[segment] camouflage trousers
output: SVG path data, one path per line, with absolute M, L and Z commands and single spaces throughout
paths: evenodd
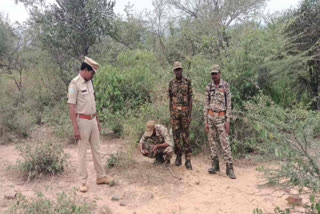
M 209 127 L 208 140 L 211 152 L 211 156 L 212 160 L 218 156 L 218 148 L 221 148 L 223 156 L 224 159 L 226 163 L 232 163 L 232 154 L 228 136 L 225 129 L 225 118 L 221 117 L 212 117 L 208 116 L 208 123 Z
M 164 158 L 164 160 L 170 160 L 172 158 L 173 154 L 173 150 L 171 146 L 169 146 L 163 149 L 157 149 L 157 150 L 156 154 L 152 153 L 152 147 L 151 145 L 148 145 L 144 146 L 144 150 L 145 148 L 149 153 L 148 157 L 151 158 L 155 158 L 157 154 L 158 155 L 162 155 Z
M 192 149 L 189 138 L 189 121 L 188 110 L 172 110 L 171 115 L 171 121 L 173 136 L 175 147 L 175 154 L 180 154 L 185 153 L 186 160 L 190 160 L 191 158 L 192 153 Z M 182 146 L 181 138 L 182 137 L 183 144 Z

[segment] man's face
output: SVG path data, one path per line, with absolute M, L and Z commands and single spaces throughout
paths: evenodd
M 95 74 L 96 73 L 92 70 L 90 71 L 86 69 L 84 75 L 85 77 L 83 78 L 87 81 L 91 80 L 94 76 Z
M 178 68 L 174 70 L 175 76 L 176 74 L 176 79 L 180 80 L 181 78 L 182 80 L 182 75 L 183 69 L 182 68 Z
M 211 73 L 212 80 L 216 82 L 216 81 L 220 81 L 221 72 L 217 72 L 219 73 Z

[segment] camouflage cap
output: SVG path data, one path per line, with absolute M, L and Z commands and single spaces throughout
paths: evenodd
M 181 62 L 177 61 L 175 61 L 173 65 L 173 71 L 179 68 L 183 69 L 182 64 Z
M 217 64 L 215 64 L 211 66 L 211 70 L 210 73 L 219 73 L 221 70 L 219 65 Z
M 84 62 L 85 63 L 86 63 L 91 66 L 95 73 L 96 71 L 97 73 L 98 68 L 99 70 L 100 65 L 96 62 L 90 58 L 89 57 L 85 57 Z
M 155 128 L 155 121 L 151 120 L 147 122 L 146 125 L 146 129 L 144 135 L 144 136 L 149 137 L 152 135 Z

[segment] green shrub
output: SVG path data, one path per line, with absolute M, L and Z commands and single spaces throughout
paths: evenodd
M 133 154 L 121 152 L 117 152 L 116 154 L 112 154 L 107 160 L 107 164 L 106 167 L 109 168 L 114 168 L 112 167 L 119 168 L 127 168 L 131 166 L 135 163 L 132 157 L 130 156 Z
M 63 100 L 57 103 L 53 106 L 49 106 L 44 109 L 43 116 L 43 122 L 48 124 L 52 126 L 54 128 L 53 130 L 55 135 L 61 138 L 68 138 L 73 139 L 73 129 L 71 120 L 69 114 L 69 110 L 67 102 L 64 98 Z
M 78 199 L 75 193 L 71 196 L 67 195 L 63 192 L 57 194 L 57 198 L 56 201 L 49 199 L 39 192 L 36 198 L 28 199 L 24 196 L 21 193 L 17 194 L 17 199 L 13 205 L 5 212 L 8 214 L 65 214 L 86 214 L 91 213 L 89 205 L 85 202 Z
M 17 163 L 18 169 L 24 174 L 28 176 L 28 180 L 36 177 L 42 175 L 54 175 L 63 172 L 65 168 L 67 163 L 66 158 L 67 160 L 67 156 L 63 150 L 63 145 L 58 143 L 54 143 L 50 141 L 46 142 L 38 142 L 23 144 L 18 144 L 17 149 L 20 153 L 24 160 L 19 160 Z
M 153 86 L 156 81 L 155 77 L 156 75 L 152 66 L 157 61 L 151 52 L 136 51 L 121 54 L 118 58 L 118 62 L 119 66 L 115 67 L 109 66 L 103 68 L 97 75 L 95 82 L 95 88 L 97 100 L 97 104 L 98 112 L 103 112 L 104 109 L 108 109 L 108 111 L 113 113 L 117 112 L 121 112 L 124 114 L 129 110 L 138 109 L 141 105 L 151 102 L 151 94 L 153 90 Z M 102 115 L 103 120 L 107 118 Z

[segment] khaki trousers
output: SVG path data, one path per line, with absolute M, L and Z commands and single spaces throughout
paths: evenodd
M 99 151 L 100 147 L 100 143 L 98 126 L 97 124 L 96 117 L 91 120 L 84 119 L 80 118 L 77 118 L 78 123 L 79 127 L 81 140 L 78 141 L 78 147 L 79 169 L 79 177 L 82 184 L 86 184 L 88 176 L 86 160 L 87 151 L 88 145 L 90 145 L 92 153 L 94 166 L 97 176 L 97 178 L 101 178 L 105 176 L 105 175 Z

